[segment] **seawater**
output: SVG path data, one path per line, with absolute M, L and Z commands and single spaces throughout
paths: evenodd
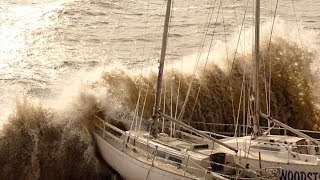
M 143 116 L 144 120 L 151 117 L 158 59 L 160 51 L 165 7 L 165 1 L 145 0 L 134 1 L 70 0 L 41 0 L 25 1 L 5 0 L 0 2 L 0 84 L 0 110 L 0 177 L 9 179 L 80 178 L 93 179 L 110 177 L 110 171 L 97 152 L 88 125 L 95 114 L 111 119 L 121 120 L 129 127 L 134 115 L 136 103 L 139 96 L 139 88 L 150 89 L 146 94 L 140 94 L 141 99 L 146 98 L 146 106 Z M 237 109 L 243 80 L 242 75 L 251 73 L 252 47 L 253 1 L 189 1 L 174 1 L 170 30 L 165 77 L 164 109 L 174 115 L 178 114 L 185 99 L 189 83 L 192 78 L 194 82 L 184 116 L 187 122 L 200 129 L 220 131 L 233 131 L 229 129 L 214 129 L 195 122 L 234 123 L 233 109 Z M 318 56 L 317 51 L 319 47 L 320 2 L 316 0 L 301 1 L 279 0 L 272 40 L 269 47 L 269 39 L 275 5 L 274 1 L 262 1 L 262 48 L 266 58 L 266 69 L 272 66 L 272 76 L 271 111 L 273 116 L 297 127 L 307 129 L 319 129 L 318 93 Z M 247 88 L 250 83 L 250 75 L 246 80 Z M 200 86 L 201 90 L 196 102 L 197 93 Z M 199 58 L 199 67 L 194 69 Z M 267 110 L 266 105 L 262 105 L 263 111 Z M 234 65 L 231 70 L 230 65 L 234 59 Z M 203 40 L 204 34 L 209 35 Z M 219 3 L 224 7 L 219 9 Z M 234 52 L 238 44 L 237 53 Z M 261 96 L 265 97 L 263 90 Z

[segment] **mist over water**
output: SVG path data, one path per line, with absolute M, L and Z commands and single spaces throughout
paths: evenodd
M 146 18 L 148 1 L 129 2 L 125 1 L 113 1 L 108 3 L 97 0 L 70 1 L 72 0 L 48 1 L 37 0 L 31 2 L 3 1 L 0 8 L 1 18 L 0 38 L 5 44 L 1 44 L 0 57 L 1 127 L 0 134 L 0 179 L 54 179 L 98 179 L 110 177 L 110 172 L 96 151 L 90 131 L 94 116 L 124 122 L 128 129 L 135 114 L 137 101 L 140 93 L 140 106 L 146 97 L 145 110 L 139 109 L 139 115 L 143 116 L 142 128 L 147 129 L 154 102 L 154 92 L 156 81 L 157 63 L 161 37 L 164 1 L 149 1 L 149 10 Z M 246 33 L 242 35 L 232 70 L 230 68 L 238 38 L 238 23 L 243 14 L 245 5 L 242 1 L 234 5 L 226 1 L 224 13 L 226 26 L 218 25 L 215 42 L 209 53 L 208 64 L 205 64 L 209 43 L 207 39 L 198 69 L 193 77 L 194 67 L 203 35 L 204 24 L 209 10 L 214 7 L 213 2 L 182 2 L 176 1 L 174 8 L 165 75 L 165 83 L 162 97 L 165 101 L 164 110 L 168 115 L 179 116 L 191 79 L 194 78 L 190 96 L 182 120 L 202 130 L 231 132 L 235 130 L 229 128 L 221 129 L 203 125 L 196 122 L 235 123 L 234 114 L 238 109 L 244 73 L 246 77 L 244 83 L 248 92 L 251 84 L 252 35 L 251 18 L 245 21 Z M 266 73 L 267 79 L 270 59 L 272 70 L 271 103 L 271 115 L 296 128 L 319 130 L 319 76 L 318 72 L 319 62 L 317 51 L 319 47 L 319 36 L 317 32 L 319 21 L 317 14 L 320 3 L 315 1 L 300 2 L 296 4 L 310 4 L 312 10 L 304 12 L 297 8 L 298 15 L 301 20 L 299 28 L 287 24 L 295 24 L 290 7 L 280 8 L 270 48 L 268 43 L 271 23 L 267 18 L 268 14 L 263 14 L 262 21 L 264 22 L 262 48 L 265 66 L 261 66 L 261 71 Z M 265 91 L 261 90 L 262 112 L 268 111 L 265 101 Z M 261 74 L 261 87 L 264 88 L 265 75 Z M 227 46 L 224 42 L 224 27 L 227 34 Z M 264 9 L 272 5 L 263 2 Z M 243 107 L 239 109 L 241 123 Z M 196 102 L 199 85 L 201 89 Z M 235 20 L 235 9 L 239 20 Z

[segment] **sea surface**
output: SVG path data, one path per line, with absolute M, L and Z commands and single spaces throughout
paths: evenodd
M 8 163 L 1 167 L 0 172 L 10 174 L 17 172 L 11 178 L 26 176 L 31 179 L 37 179 L 45 177 L 42 172 L 48 170 L 52 166 L 44 167 L 44 163 L 54 164 L 61 158 L 64 165 L 71 167 L 77 158 L 71 155 L 84 156 L 79 160 L 81 165 L 62 171 L 58 171 L 63 165 L 56 166 L 52 165 L 53 172 L 61 172 L 63 178 L 74 177 L 77 168 L 83 168 L 82 173 L 90 177 L 107 176 L 100 161 L 96 160 L 96 154 L 89 135 L 77 122 L 83 112 L 79 109 L 86 105 L 85 101 L 78 102 L 78 95 L 84 92 L 84 86 L 89 90 L 87 82 L 101 82 L 103 73 L 119 69 L 131 72 L 128 76 L 141 75 L 154 72 L 160 55 L 163 25 L 166 1 L 161 0 L 10 0 L 0 0 L 0 143 L 0 161 Z M 180 64 L 193 64 L 200 51 L 204 53 L 210 52 L 210 61 L 223 57 L 230 61 L 234 56 L 233 50 L 238 49 L 238 54 L 252 52 L 254 0 L 174 0 L 171 16 L 167 57 L 168 67 L 180 67 Z M 320 46 L 320 0 L 279 0 L 278 6 L 276 0 L 261 0 L 261 35 L 263 40 L 269 40 L 273 23 L 272 35 L 286 39 L 289 43 L 296 43 L 300 48 L 309 51 L 317 52 Z M 51 135 L 56 134 L 57 147 L 53 146 L 60 153 L 43 155 L 39 150 L 50 151 L 52 147 L 46 147 L 45 139 L 40 138 L 39 134 L 50 131 Z M 13 155 L 7 159 L 3 156 L 8 152 L 20 152 L 21 146 L 6 143 L 11 142 L 32 143 L 26 146 L 30 159 L 21 159 Z M 19 138 L 13 139 L 8 135 L 10 128 L 18 128 L 23 125 L 24 131 L 17 130 L 18 135 L 25 133 L 31 138 L 23 139 Z M 315 55 L 311 70 L 316 73 L 318 67 L 318 59 Z M 183 70 L 187 72 L 194 72 L 193 67 L 186 65 Z M 25 163 L 17 168 L 13 162 L 17 159 Z M 18 118 L 17 122 L 22 122 L 26 119 L 31 122 L 26 124 L 11 123 Z M 38 119 L 45 120 L 44 124 L 32 125 Z M 225 68 L 225 62 L 216 62 L 221 69 Z M 103 88 L 98 91 L 99 97 L 103 97 Z M 97 91 L 93 90 L 85 91 L 97 95 Z M 103 99 L 98 98 L 97 102 L 104 103 Z M 116 82 L 121 82 L 125 78 L 119 78 Z M 4 124 L 11 125 L 3 130 Z M 105 87 L 106 91 L 110 91 L 110 87 Z M 205 33 L 208 39 L 203 40 Z M 121 72 L 113 76 L 121 76 Z M 46 161 L 46 156 L 51 156 Z
M 17 96 L 23 95 L 37 99 L 46 100 L 58 95 L 76 79 L 81 79 L 83 76 L 82 72 L 94 70 L 99 67 L 104 67 L 111 63 L 117 62 L 127 67 L 138 66 L 142 64 L 153 64 L 157 62 L 161 46 L 162 30 L 165 7 L 165 1 L 159 0 L 118 1 L 86 0 L 30 0 L 26 1 L 12 0 L 2 0 L 0 6 L 0 64 L 1 120 L 5 121 L 5 116 L 10 112 Z M 217 9 L 213 11 L 216 15 L 219 2 L 209 1 L 189 0 L 185 1 L 174 1 L 168 49 L 168 61 L 173 61 L 197 52 L 204 34 L 209 11 L 213 8 Z M 316 45 L 320 44 L 318 32 L 320 27 L 320 2 L 316 0 L 294 0 L 294 9 L 291 0 L 280 0 L 277 12 L 277 18 L 281 23 L 290 24 L 294 29 L 286 28 L 280 30 L 281 31 L 300 30 L 303 37 L 305 30 L 315 33 Z M 252 28 L 253 2 L 244 0 L 232 1 L 222 1 L 224 20 L 223 24 L 221 11 L 216 25 L 215 40 L 224 40 L 225 35 L 230 39 L 239 33 L 246 5 L 248 6 L 245 23 L 246 28 Z M 271 24 L 276 1 L 270 1 L 262 0 L 262 22 L 266 22 Z M 215 14 L 212 21 L 212 26 L 215 25 Z

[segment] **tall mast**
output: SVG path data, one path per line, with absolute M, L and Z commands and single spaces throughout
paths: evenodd
M 162 43 L 161 53 L 160 58 L 160 62 L 158 75 L 157 84 L 156 94 L 155 105 L 153 115 L 153 126 L 155 126 L 156 122 L 157 121 L 159 117 L 158 112 L 160 109 L 160 101 L 162 86 L 163 73 L 165 57 L 167 45 L 168 31 L 169 27 L 169 23 L 171 11 L 171 0 L 167 0 L 167 5 L 165 18 L 163 34 Z M 155 136 L 154 127 L 150 127 L 152 128 L 151 131 L 152 135 Z
M 260 0 L 256 0 L 255 22 L 255 40 L 254 59 L 254 69 L 253 82 L 254 100 L 254 110 L 253 125 L 254 137 L 256 137 L 260 135 L 261 134 L 259 124 L 260 107 L 259 100 L 259 70 L 260 50 L 259 44 L 260 28 Z

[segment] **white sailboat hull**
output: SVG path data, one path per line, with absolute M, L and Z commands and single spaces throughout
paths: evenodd
M 271 158 L 270 161 L 261 161 L 261 165 L 262 169 L 267 168 L 277 167 L 281 167 L 279 179 L 282 180 L 320 180 L 320 167 L 318 166 L 307 165 L 282 163 L 276 162 L 272 162 Z M 255 159 L 245 158 L 242 157 L 242 160 L 239 162 L 245 167 L 248 163 L 249 168 L 258 168 L 260 163 L 259 160 Z
M 239 149 L 238 155 L 236 158 L 237 163 L 242 165 L 242 166 L 252 170 L 266 169 L 267 170 L 262 172 L 274 171 L 280 168 L 279 179 L 286 180 L 320 180 L 320 159 L 315 155 L 305 153 L 308 152 L 312 152 L 311 146 L 307 149 L 299 149 L 298 142 L 304 142 L 302 138 L 292 136 L 274 135 L 264 135 L 266 136 L 261 136 L 256 139 L 252 139 L 251 136 L 238 137 L 234 138 L 226 138 L 223 142 L 233 147 L 238 147 Z M 305 152 L 303 153 L 299 153 L 297 152 Z M 302 147 L 307 147 L 305 146 L 299 146 Z
M 134 158 L 112 146 L 111 144 L 106 141 L 101 137 L 98 134 L 94 133 L 95 138 L 97 142 L 97 145 L 101 154 L 105 161 L 121 175 L 124 179 L 133 180 L 143 180 L 147 179 L 154 180 L 189 180 L 193 178 L 183 176 L 166 171 L 158 168 Z

